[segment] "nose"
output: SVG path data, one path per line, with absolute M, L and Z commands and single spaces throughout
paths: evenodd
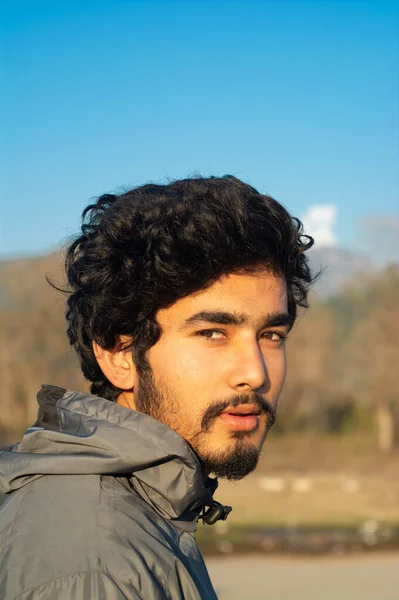
M 256 340 L 246 343 L 236 350 L 232 367 L 229 374 L 229 386 L 233 389 L 240 392 L 247 391 L 257 391 L 261 394 L 269 390 L 269 379 L 265 359 Z

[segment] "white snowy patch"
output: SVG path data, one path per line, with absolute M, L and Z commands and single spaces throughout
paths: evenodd
M 319 247 L 328 247 L 335 246 L 337 241 L 334 232 L 334 228 L 337 215 L 337 207 L 332 204 L 327 204 L 323 205 L 310 205 L 302 219 L 301 219 L 304 225 L 305 233 L 310 235 L 315 239 L 315 244 Z

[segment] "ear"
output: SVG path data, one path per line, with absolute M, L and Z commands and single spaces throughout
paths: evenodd
M 136 368 L 133 361 L 132 352 L 131 348 L 126 349 L 126 344 L 129 340 L 122 335 L 115 348 L 111 350 L 106 350 L 94 341 L 92 343 L 93 350 L 97 361 L 105 377 L 115 386 L 123 390 L 132 390 L 136 384 L 137 376 Z

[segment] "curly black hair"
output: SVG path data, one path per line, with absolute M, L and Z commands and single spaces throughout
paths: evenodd
M 70 288 L 67 315 L 69 341 L 79 355 L 84 376 L 91 382 L 91 392 L 114 402 L 121 391 L 106 379 L 95 358 L 92 346 L 93 339 L 104 349 L 114 349 L 121 335 L 131 336 L 133 356 L 138 370 L 148 368 L 144 353 L 160 338 L 161 331 L 156 319 L 157 310 L 171 305 L 179 299 L 209 286 L 226 273 L 254 271 L 265 268 L 284 277 L 287 283 L 289 312 L 295 319 L 298 305 L 307 307 L 308 289 L 314 279 L 304 252 L 313 245 L 313 238 L 304 235 L 301 222 L 291 216 L 281 204 L 233 176 L 228 175 L 223 177 L 195 178 L 174 181 L 166 185 L 150 184 L 135 188 L 119 195 L 105 194 L 83 211 L 82 233 L 67 249 L 65 268 Z

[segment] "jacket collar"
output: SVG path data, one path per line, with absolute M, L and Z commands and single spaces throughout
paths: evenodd
M 38 395 L 39 409 L 38 419 L 33 427 L 29 429 L 16 449 L 19 457 L 25 456 L 21 464 L 14 463 L 14 471 L 9 479 L 10 490 L 15 489 L 33 478 L 46 474 L 68 473 L 75 474 L 105 474 L 127 479 L 129 488 L 140 496 L 165 518 L 174 521 L 185 529 L 194 529 L 201 509 L 213 503 L 212 496 L 217 486 L 217 480 L 204 476 L 199 460 L 185 440 L 173 430 L 151 417 L 102 398 L 51 386 L 43 386 Z

